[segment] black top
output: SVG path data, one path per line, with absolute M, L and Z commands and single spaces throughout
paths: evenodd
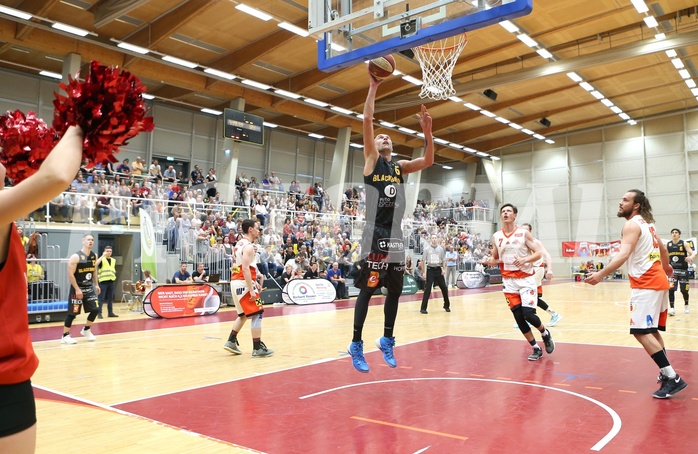
M 370 175 L 364 177 L 364 182 L 366 186 L 366 224 L 390 228 L 396 224 L 400 226 L 405 210 L 405 193 L 401 166 L 395 162 L 386 160 L 383 156 L 379 156 L 374 169 Z
M 76 252 L 79 258 L 79 260 L 74 273 L 75 279 L 78 285 L 82 289 L 92 289 L 94 280 L 93 279 L 94 274 L 96 271 L 96 266 L 95 266 L 97 258 L 95 253 L 91 251 L 87 256 L 81 251 Z
M 688 270 L 688 264 L 686 261 L 686 257 L 688 256 L 683 240 L 678 240 L 678 242 L 669 241 L 667 244 L 667 248 L 671 266 L 675 269 Z

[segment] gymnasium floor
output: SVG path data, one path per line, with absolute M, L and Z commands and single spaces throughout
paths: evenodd
M 39 435 L 37 452 L 164 453 L 264 452 L 269 453 L 508 453 L 571 452 L 633 453 L 650 452 L 693 453 L 698 445 L 698 383 L 698 305 L 692 314 L 683 314 L 683 303 L 677 304 L 677 316 L 671 318 L 665 339 L 673 367 L 690 383 L 687 389 L 667 401 L 650 397 L 656 389 L 657 368 L 628 332 L 627 300 L 629 289 L 627 281 L 607 281 L 595 287 L 560 279 L 545 287 L 544 299 L 564 317 L 551 331 L 558 348 L 537 362 L 526 361 L 531 349 L 514 326 L 499 286 L 476 290 L 451 290 L 452 313 L 444 312 L 439 292 L 433 292 L 428 315 L 418 313 L 422 292 L 401 298 L 396 332 L 398 368 L 387 368 L 373 341 L 382 334 L 382 298 L 374 296 L 364 332 L 370 374 L 355 372 L 345 351 L 351 335 L 353 300 L 313 306 L 266 306 L 262 340 L 277 352 L 270 358 L 250 358 L 251 342 L 247 325 L 239 337 L 243 356 L 233 356 L 223 350 L 235 313 L 226 308 L 211 316 L 194 319 L 156 320 L 120 309 L 121 318 L 98 320 L 93 327 L 97 342 L 88 342 L 77 334 L 85 320 L 82 314 L 72 329 L 78 345 L 60 345 L 61 324 L 32 325 L 32 334 L 41 363 L 33 381 L 38 399 Z M 541 317 L 545 324 L 551 318 L 544 312 Z

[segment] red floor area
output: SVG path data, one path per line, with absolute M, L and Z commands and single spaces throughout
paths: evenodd
M 389 369 L 378 352 L 366 354 L 372 372 L 363 375 L 354 370 L 348 358 L 119 405 L 120 409 L 188 430 L 269 453 L 417 453 L 452 453 L 456 452 L 497 453 L 583 452 L 593 450 L 609 453 L 665 452 L 678 453 L 696 452 L 694 428 L 698 426 L 698 385 L 690 381 L 698 375 L 698 352 L 669 352 L 673 365 L 689 382 L 689 388 L 668 401 L 653 399 L 657 369 L 640 348 L 629 348 L 560 344 L 554 354 L 534 363 L 525 360 L 531 348 L 522 340 L 514 341 L 450 336 L 395 348 L 399 368 Z

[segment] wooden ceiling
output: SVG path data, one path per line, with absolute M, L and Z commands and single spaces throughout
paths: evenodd
M 629 0 L 582 1 L 576 0 L 534 0 L 534 12 L 513 22 L 555 57 L 546 60 L 498 24 L 468 33 L 470 39 L 453 72 L 454 86 L 463 102 L 433 101 L 426 103 L 434 119 L 434 136 L 498 156 L 502 148 L 538 139 L 465 107 L 462 103 L 470 102 L 555 141 L 556 135 L 625 122 L 565 74 L 576 72 L 634 120 L 697 108 L 698 102 L 665 51 L 674 48 L 692 77 L 698 76 L 692 60 L 698 52 L 698 10 L 693 0 L 645 0 L 650 14 L 660 22 L 657 29 L 649 28 Z M 361 120 L 240 84 L 206 75 L 200 68 L 190 70 L 164 62 L 157 55 L 139 56 L 119 50 L 114 39 L 247 78 L 361 113 L 367 87 L 366 69 L 363 64 L 328 74 L 316 69 L 316 41 L 279 28 L 276 21 L 263 22 L 236 9 L 237 0 L 2 0 L 1 4 L 47 19 L 20 20 L 0 13 L 0 66 L 36 74 L 41 69 L 61 73 L 63 57 L 71 53 L 79 54 L 85 64 L 92 60 L 124 67 L 141 77 L 150 92 L 164 102 L 195 108 L 224 109 L 235 98 L 245 97 L 245 110 L 283 127 L 335 137 L 339 128 L 351 126 L 353 142 L 361 143 Z M 419 87 L 395 76 L 380 85 L 376 118 L 419 131 L 414 114 L 419 111 Z M 307 0 L 249 0 L 249 5 L 307 29 Z M 397 151 L 408 156 L 423 140 L 392 129 Z M 456 149 L 437 145 L 438 162 L 475 161 L 473 156 Z M 83 38 L 57 32 L 48 25 L 53 20 L 94 32 Z M 398 69 L 421 79 L 418 62 L 397 54 Z M 488 88 L 499 94 L 495 102 L 481 94 Z M 551 122 L 549 128 L 538 122 L 543 116 Z M 666 33 L 666 40 L 654 39 L 657 32 Z

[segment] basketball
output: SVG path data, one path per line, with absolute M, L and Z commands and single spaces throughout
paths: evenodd
M 391 55 L 385 55 L 387 56 L 378 57 L 373 59 L 369 61 L 368 67 L 371 74 L 377 79 L 384 79 L 391 75 L 395 71 L 396 67 L 395 58 Z

